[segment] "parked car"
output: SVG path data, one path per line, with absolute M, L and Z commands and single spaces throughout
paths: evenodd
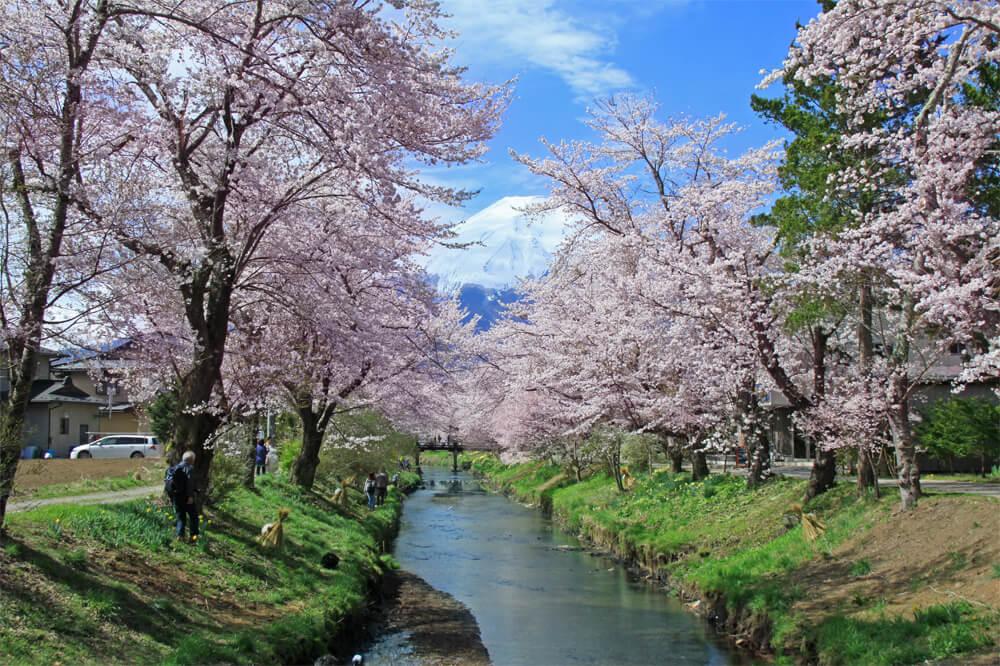
M 157 458 L 162 456 L 162 449 L 156 437 L 145 435 L 116 435 L 103 437 L 87 444 L 81 445 L 73 448 L 70 453 L 70 459 L 103 458 Z

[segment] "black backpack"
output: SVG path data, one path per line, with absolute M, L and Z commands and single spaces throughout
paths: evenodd
M 181 463 L 168 467 L 165 473 L 164 484 L 164 491 L 167 496 L 174 498 L 177 493 L 178 489 L 175 479 L 178 469 L 182 463 Z

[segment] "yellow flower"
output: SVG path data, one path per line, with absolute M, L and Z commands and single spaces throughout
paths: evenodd
M 198 540 L 198 536 L 196 535 L 191 537 L 192 541 L 196 541 Z
M 60 523 L 60 519 L 58 518 L 57 518 L 53 521 L 57 524 Z

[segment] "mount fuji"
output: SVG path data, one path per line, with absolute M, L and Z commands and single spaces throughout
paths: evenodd
M 439 289 L 451 293 L 458 292 L 461 304 L 470 315 L 480 315 L 479 330 L 485 330 L 497 319 L 509 303 L 517 300 L 516 285 L 519 278 L 541 277 L 548 268 L 554 252 L 564 237 L 568 226 L 568 217 L 560 211 L 554 211 L 529 219 L 523 211 L 525 207 L 543 201 L 539 196 L 509 196 L 501 199 L 456 225 L 451 243 L 465 245 L 463 249 L 437 247 L 429 255 L 425 264 L 426 271 L 436 278 Z

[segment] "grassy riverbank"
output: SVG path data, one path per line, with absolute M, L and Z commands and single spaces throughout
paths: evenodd
M 489 479 L 495 486 L 522 501 L 543 505 L 564 528 L 666 580 L 740 645 L 774 654 L 779 664 L 804 659 L 824 665 L 908 664 L 973 652 L 989 663 L 991 648 L 1000 638 L 1000 538 L 1000 502 L 990 498 L 946 495 L 928 497 L 910 514 L 899 514 L 894 492 L 879 501 L 856 498 L 853 487 L 843 484 L 805 507 L 825 522 L 826 532 L 811 542 L 789 516 L 804 493 L 804 481 L 781 478 L 751 492 L 741 478 L 718 474 L 702 482 L 692 482 L 687 474 L 658 473 L 639 477 L 632 491 L 622 495 L 608 476 L 598 473 L 578 483 L 555 466 L 536 462 L 505 466 L 494 457 L 470 456 L 475 471 Z
M 392 490 L 384 507 L 370 513 L 356 496 L 346 509 L 329 502 L 326 491 L 308 492 L 266 476 L 258 481 L 258 491 L 233 490 L 224 501 L 206 511 L 202 537 L 193 545 L 172 540 L 172 514 L 158 499 L 103 506 L 56 505 L 9 516 L 10 535 L 0 552 L 0 662 L 12 664 L 154 663 L 177 664 L 236 663 L 301 663 L 324 653 L 338 633 L 366 611 L 369 592 L 390 562 L 381 556 L 382 546 L 392 538 L 401 508 L 402 493 Z M 262 525 L 274 521 L 281 508 L 289 509 L 283 550 L 267 551 L 256 542 Z M 335 569 L 325 568 L 320 560 L 331 551 L 341 559 Z

